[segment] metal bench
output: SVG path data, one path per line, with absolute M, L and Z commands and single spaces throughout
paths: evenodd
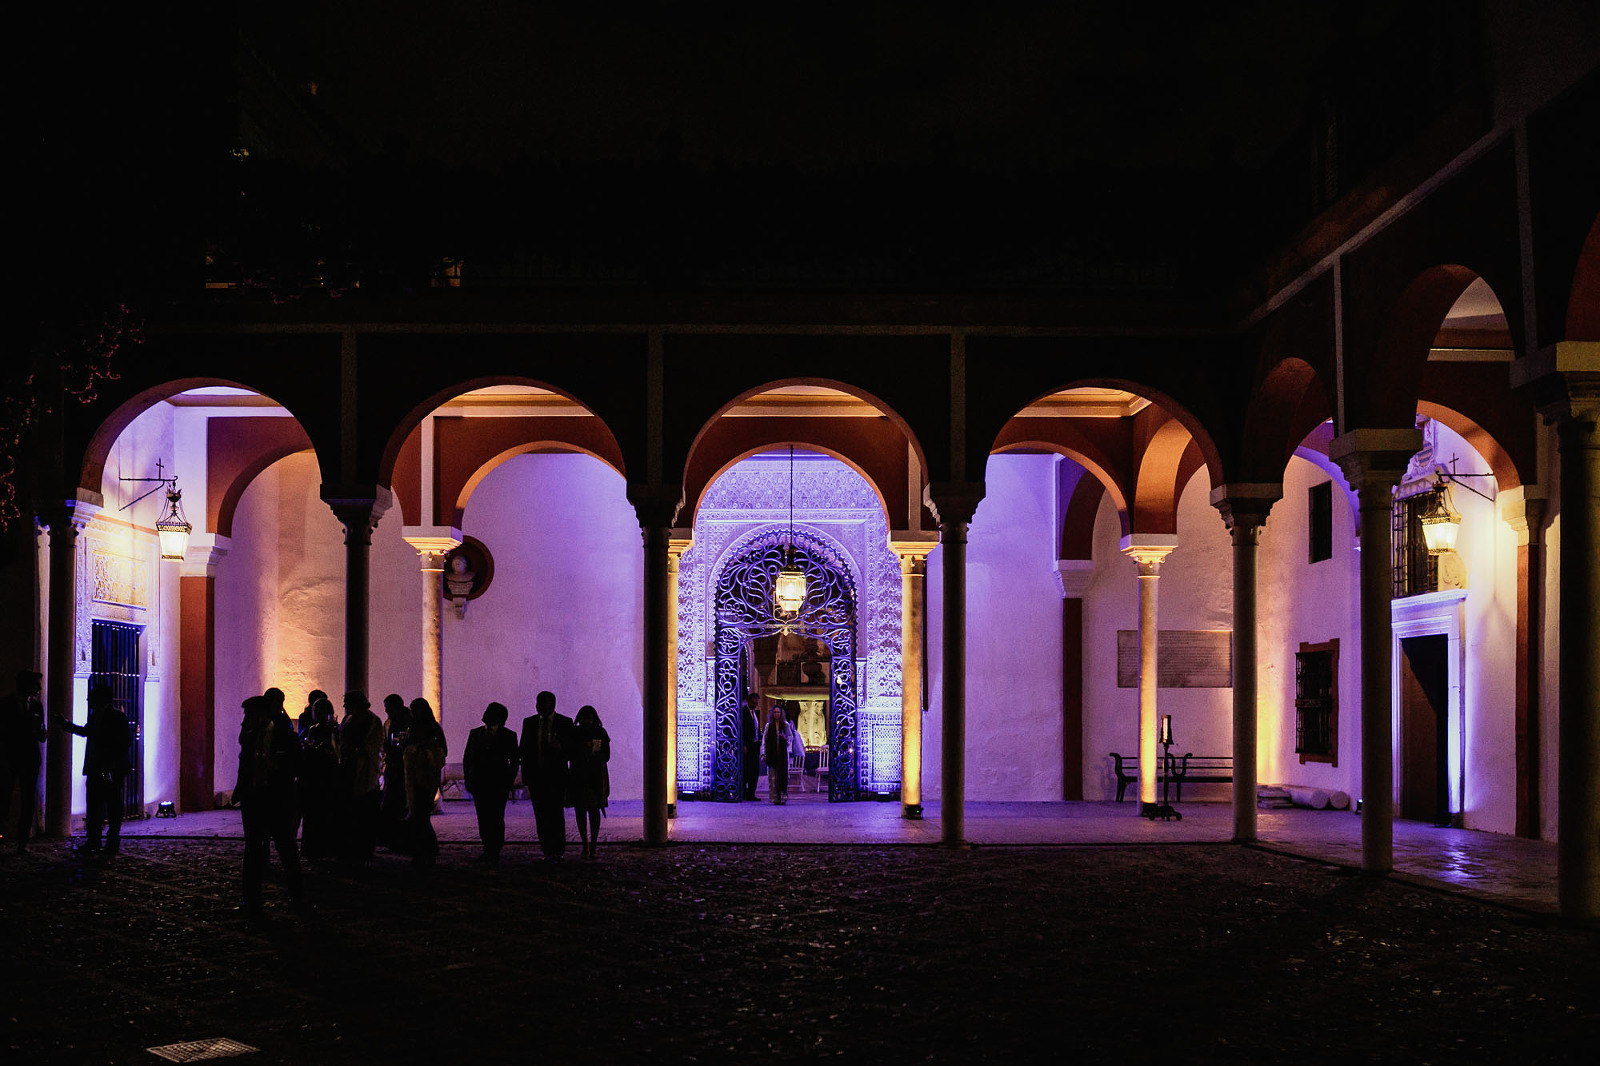
M 1189 752 L 1182 755 L 1168 755 L 1156 779 L 1158 784 L 1169 780 L 1176 788 L 1176 802 L 1181 802 L 1181 791 L 1184 783 L 1233 783 L 1233 756 L 1196 756 Z M 1111 751 L 1117 783 L 1117 802 L 1123 802 L 1127 786 L 1138 781 L 1138 756 L 1128 756 Z

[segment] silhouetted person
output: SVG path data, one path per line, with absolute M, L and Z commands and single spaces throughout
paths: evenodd
M 538 840 L 547 861 L 561 861 L 565 846 L 564 800 L 567 782 L 572 720 L 555 712 L 555 696 L 550 691 L 541 691 L 536 698 L 536 715 L 524 718 L 519 755 L 523 781 L 534 811 Z
M 376 844 L 381 801 L 380 778 L 385 725 L 372 710 L 364 694 L 358 691 L 345 693 L 343 702 L 345 714 L 339 728 L 339 784 L 343 809 L 341 856 L 347 860 L 359 862 L 372 859 Z
M 303 755 L 299 785 L 301 814 L 303 822 L 302 851 L 306 859 L 332 858 L 337 852 L 337 815 L 339 804 L 337 730 L 332 702 L 323 696 L 312 707 L 312 721 L 300 736 Z
M 743 753 L 743 799 L 754 801 L 761 767 L 761 739 L 762 725 L 757 708 L 757 697 L 746 694 L 740 713 L 740 735 Z
M 244 717 L 239 737 L 240 753 L 233 803 L 240 807 L 245 841 L 244 870 L 244 903 L 247 911 L 258 912 L 261 907 L 261 883 L 271 846 L 276 847 L 291 899 L 297 905 L 304 905 L 303 886 L 296 839 L 296 792 L 303 752 L 292 723 L 280 702 L 264 696 L 252 696 L 243 701 Z
M 591 860 L 597 857 L 596 848 L 601 817 L 608 804 L 610 741 L 594 707 L 586 705 L 580 709 L 574 721 L 571 744 L 568 791 L 583 849 L 582 857 Z
M 403 761 L 404 750 L 409 742 L 410 712 L 403 698 L 397 694 L 389 694 L 384 701 L 384 710 L 387 720 L 382 751 L 382 784 L 379 826 L 379 841 L 391 850 L 403 851 L 406 847 L 404 825 L 409 805 Z
M 84 850 L 100 851 L 102 826 L 106 829 L 105 848 L 114 852 L 119 848 L 123 807 L 123 782 L 130 768 L 131 732 L 128 719 L 115 705 L 111 689 L 102 683 L 90 687 L 87 699 L 88 715 L 86 724 L 81 726 L 58 716 L 56 720 L 66 730 L 86 738 L 83 771 L 86 781 L 86 839 Z
M 315 707 L 319 701 L 328 699 L 327 694 L 321 690 L 313 690 L 308 694 L 306 707 L 300 712 L 296 720 L 295 725 L 297 734 L 303 738 L 307 731 L 315 721 Z
M 518 767 L 518 743 L 516 735 L 505 727 L 508 716 L 508 708 L 497 702 L 490 702 L 482 716 L 483 725 L 469 732 L 463 758 L 464 785 L 473 798 L 483 850 L 481 858 L 488 862 L 497 862 L 505 839 L 505 809 Z
M 428 701 L 420 697 L 413 700 L 409 706 L 411 723 L 408 743 L 403 754 L 409 804 L 407 827 L 410 850 L 415 862 L 422 865 L 432 865 L 438 854 L 438 838 L 430 823 L 448 750 L 445 736 Z
M 18 854 L 24 852 L 33 825 L 41 758 L 40 745 L 46 738 L 44 711 L 40 698 L 42 674 L 31 670 L 17 672 L 14 692 L 0 701 L 0 831 L 13 834 L 7 841 Z M 12 813 L 16 816 L 14 830 L 8 818 Z M 14 791 L 16 795 L 15 806 L 10 802 Z
M 768 777 L 770 801 L 775 804 L 785 804 L 787 800 L 788 770 L 790 754 L 793 744 L 792 729 L 781 707 L 774 706 L 762 736 L 762 749 Z

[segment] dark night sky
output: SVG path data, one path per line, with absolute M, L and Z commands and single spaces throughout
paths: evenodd
M 1078 261 L 1181 255 L 1208 245 L 1243 259 L 1266 252 L 1312 215 L 1313 150 L 1334 104 L 1345 122 L 1339 158 L 1345 188 L 1469 90 L 1481 64 L 1482 24 L 1446 0 L 1261 0 L 1180 8 L 1106 3 L 991 5 L 543 5 L 505 0 L 448 4 L 367 0 L 291 0 L 104 12 L 89 21 L 60 6 L 20 11 L 18 39 L 28 41 L 20 136 L 32 149 L 22 176 L 33 183 L 23 245 L 44 249 L 43 273 L 102 268 L 112 289 L 201 261 L 201 248 L 220 239 L 240 255 L 353 258 L 475 256 L 480 263 L 511 248 L 593 259 L 585 269 L 692 279 L 701 271 L 756 272 L 788 255 L 918 264 L 895 284 L 967 284 L 966 269 L 993 270 L 1063 248 Z M 305 248 L 260 248 L 263 237 L 297 234 Z M 233 162 L 247 146 L 249 174 Z
M 286 19 L 282 4 L 259 6 L 241 16 L 241 28 L 267 59 L 293 79 L 317 82 L 318 104 L 373 148 L 386 130 L 403 131 L 418 155 L 456 164 L 488 165 L 505 158 L 638 159 L 656 155 L 663 132 L 679 135 L 685 163 L 788 163 L 810 168 L 945 161 L 973 171 L 1060 170 L 1110 152 L 1124 165 L 1208 163 L 1225 135 L 1243 166 L 1257 162 L 1302 120 L 1318 73 L 1341 33 L 1371 32 L 1385 21 L 1334 23 L 1333 5 L 1266 2 L 1129 15 L 1127 5 L 1020 5 L 1010 13 L 967 5 L 807 6 L 774 11 L 753 5 L 713 10 L 694 4 L 641 5 L 625 18 L 591 4 L 555 11 L 518 2 L 456 5 L 361 3 L 310 6 Z

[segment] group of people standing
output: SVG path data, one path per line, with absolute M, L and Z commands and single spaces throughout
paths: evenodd
M 536 714 L 523 719 L 520 738 L 506 727 L 509 712 L 501 703 L 489 703 L 482 718 L 484 724 L 470 732 L 463 760 L 464 785 L 474 800 L 483 847 L 482 861 L 497 862 L 505 837 L 505 807 L 519 774 L 534 811 L 537 840 L 547 861 L 561 862 L 566 843 L 564 809 L 573 808 L 584 860 L 596 859 L 600 819 L 609 802 L 610 739 L 594 707 L 583 705 L 575 719 L 557 713 L 554 693 L 541 690 L 535 701 Z
M 247 909 L 260 908 L 262 876 L 272 847 L 276 847 L 290 894 L 297 905 L 304 902 L 298 839 L 302 824 L 305 856 L 311 859 L 337 858 L 356 865 L 372 857 L 379 840 L 383 778 L 399 771 L 385 767 L 386 730 L 363 693 L 352 691 L 343 696 L 344 717 L 335 723 L 331 699 L 315 690 L 297 720 L 290 720 L 280 688 L 243 700 L 238 769 L 232 800 L 241 810 L 245 839 L 244 896 Z M 443 766 L 444 736 L 425 701 L 416 700 L 411 708 L 416 718 L 432 722 L 433 731 L 418 727 L 408 731 L 409 743 L 421 748 L 436 746 Z M 388 733 L 397 725 L 391 715 Z M 424 862 L 432 856 L 420 851 Z
M 395 693 L 385 698 L 383 723 L 362 693 L 353 691 L 343 697 L 343 717 L 336 720 L 332 701 L 321 690 L 311 692 L 305 709 L 291 721 L 280 689 L 244 699 L 237 782 L 232 801 L 242 810 L 246 847 L 244 869 L 246 907 L 260 906 L 262 873 L 275 845 L 292 901 L 304 901 L 300 859 L 335 858 L 355 865 L 371 859 L 379 843 L 425 867 L 435 862 L 440 846 L 431 822 L 448 757 L 448 743 L 431 704 L 421 697 L 408 702 Z M 555 712 L 554 694 L 542 691 L 536 699 L 536 714 L 524 719 L 520 738 L 506 726 L 509 712 L 503 704 L 490 702 L 482 717 L 483 725 L 471 731 L 463 758 L 463 783 L 474 800 L 485 862 L 497 862 L 505 841 L 505 808 L 520 773 L 534 810 L 539 843 L 547 859 L 559 862 L 565 850 L 564 808 L 574 808 L 584 859 L 595 858 L 600 818 L 608 803 L 610 740 L 593 706 L 582 707 L 575 721 Z

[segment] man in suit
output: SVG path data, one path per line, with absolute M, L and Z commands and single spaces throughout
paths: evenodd
M 118 851 L 123 810 L 123 781 L 130 768 L 131 731 L 128 719 L 115 705 L 112 691 L 107 685 L 97 684 L 90 687 L 87 699 L 88 717 L 86 724 L 81 726 L 62 718 L 56 719 L 65 730 L 86 738 L 83 773 L 86 779 L 87 840 L 83 848 L 88 851 L 100 851 L 102 825 L 106 828 L 105 848 L 112 852 Z
M 463 759 L 464 784 L 474 801 L 483 848 L 481 859 L 486 862 L 498 862 L 505 837 L 505 808 L 517 770 L 519 754 L 517 736 L 504 727 L 508 717 L 508 708 L 497 702 L 490 702 L 482 717 L 483 725 L 469 732 Z
M 44 713 L 40 698 L 42 674 L 31 670 L 17 672 L 14 693 L 0 701 L 0 832 L 12 831 L 14 835 L 6 841 L 22 854 L 33 825 L 38 780 L 41 763 L 40 743 L 45 740 Z M 16 814 L 15 829 L 11 830 L 7 818 L 14 808 Z M 17 798 L 17 805 L 12 809 L 10 800 L 14 790 Z
M 519 756 L 523 779 L 534 811 L 538 839 L 547 861 L 560 862 L 565 848 L 565 820 L 563 812 L 570 755 L 570 735 L 574 724 L 570 718 L 556 713 L 554 693 L 542 690 L 536 698 L 536 714 L 523 720 Z
M 743 751 L 743 800 L 754 800 L 761 768 L 761 739 L 762 727 L 757 708 L 757 696 L 746 693 L 740 713 L 740 734 Z

